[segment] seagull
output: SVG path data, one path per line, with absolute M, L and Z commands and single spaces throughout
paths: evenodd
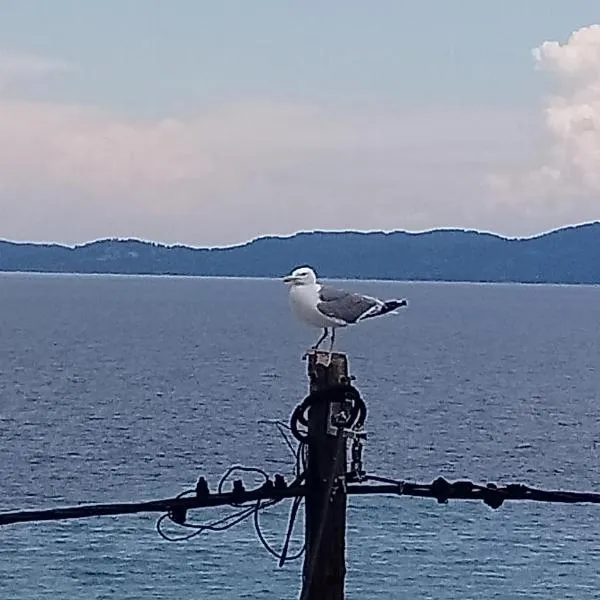
M 311 349 L 315 352 L 331 331 L 329 353 L 331 354 L 334 345 L 336 328 L 349 326 L 369 318 L 395 312 L 399 308 L 407 305 L 406 299 L 398 300 L 384 300 L 339 289 L 319 283 L 314 270 L 310 266 L 298 267 L 282 279 L 289 287 L 289 297 L 291 310 L 298 319 L 311 326 L 323 329 L 323 333 Z

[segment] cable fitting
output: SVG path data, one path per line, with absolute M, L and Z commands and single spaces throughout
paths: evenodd
M 177 507 L 169 510 L 169 516 L 171 520 L 175 523 L 179 525 L 185 525 L 187 517 L 187 511 L 183 508 Z
M 287 482 L 286 482 L 284 477 L 280 474 L 276 474 L 275 476 L 274 489 L 278 490 L 282 490 L 287 488 Z
M 208 483 L 204 477 L 200 477 L 196 485 L 195 492 L 197 498 L 202 499 L 207 499 L 210 494 Z
M 504 494 L 498 489 L 496 485 L 492 483 L 488 483 L 483 491 L 483 502 L 491 508 L 493 509 L 497 509 L 501 507 L 504 501 Z
M 450 496 L 451 485 L 448 481 L 441 477 L 438 477 L 431 485 L 431 490 L 434 498 L 441 504 L 446 504 Z
M 233 503 L 243 502 L 246 490 L 241 479 L 237 479 L 233 481 L 232 497 Z

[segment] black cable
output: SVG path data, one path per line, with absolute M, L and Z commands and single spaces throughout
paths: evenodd
M 194 509 L 232 505 L 240 506 L 246 503 L 262 500 L 278 501 L 299 496 L 304 496 L 305 490 L 301 483 L 303 479 L 302 475 L 287 486 L 277 488 L 266 483 L 261 486 L 250 490 L 244 490 L 237 493 L 230 492 L 221 494 L 211 493 L 201 496 L 162 499 L 158 500 L 135 502 L 82 505 L 39 510 L 25 510 L 0 513 L 0 526 L 18 523 L 67 520 L 103 516 L 111 516 L 149 512 L 183 512 Z
M 259 519 L 258 510 L 254 513 L 254 521 L 255 529 L 258 539 L 266 550 L 275 557 L 278 558 L 280 568 L 287 561 L 292 561 L 301 557 L 305 550 L 305 543 L 302 547 L 296 554 L 289 556 L 287 554 L 299 506 L 304 496 L 297 496 L 294 499 L 290 512 L 287 531 L 282 550 L 279 554 L 268 542 L 262 532 Z M 306 472 L 304 471 L 291 482 L 289 487 L 292 488 L 302 483 L 306 477 Z M 278 504 L 282 499 L 274 499 L 260 508 L 266 508 Z
M 159 535 L 164 539 L 171 542 L 186 541 L 194 537 L 200 533 L 198 532 L 193 532 L 184 536 L 174 537 L 167 534 L 163 531 L 162 526 L 163 521 L 170 517 L 168 514 L 164 514 L 157 520 L 156 525 L 156 529 Z
M 223 493 L 223 486 L 232 473 L 238 471 L 250 473 L 256 473 L 262 476 L 265 482 L 269 481 L 269 476 L 263 469 L 255 467 L 248 467 L 241 465 L 234 465 L 229 468 L 224 474 L 219 482 L 217 491 L 218 495 Z
M 182 517 L 176 518 L 175 511 L 169 511 L 158 519 L 156 526 L 159 535 L 169 541 L 186 541 L 206 531 L 223 531 L 228 529 L 257 513 L 260 509 L 277 503 L 280 500 L 272 500 L 263 504 L 259 498 L 255 505 L 251 507 L 243 509 L 231 515 L 228 515 L 214 522 L 198 524 L 185 521 L 185 511 Z M 264 479 L 264 486 L 270 481 L 268 475 L 263 469 L 241 465 L 234 465 L 227 469 L 219 481 L 217 494 L 223 495 L 223 487 L 228 478 L 236 471 L 260 474 Z M 166 518 L 170 519 L 174 524 L 194 530 L 193 532 L 182 536 L 171 536 L 165 533 L 162 528 L 162 524 Z M 182 497 L 196 492 L 196 490 L 186 490 L 177 496 L 178 499 Z M 231 502 L 230 504 L 234 506 L 239 506 L 240 502 Z M 236 497 L 240 496 L 240 492 L 236 492 Z
M 260 525 L 259 516 L 259 510 L 254 512 L 254 523 L 257 536 L 265 549 L 273 556 L 279 560 L 279 567 L 283 566 L 285 562 L 295 560 L 301 557 L 305 549 L 305 545 L 295 554 L 291 556 L 287 555 L 289 545 L 295 522 L 297 512 L 302 499 L 303 498 L 299 497 L 294 499 L 291 508 L 287 531 L 282 550 L 283 551 L 279 552 L 273 548 L 265 538 Z
M 178 523 L 173 520 L 171 513 L 166 513 L 159 518 L 156 525 L 157 531 L 162 538 L 172 542 L 186 541 L 206 531 L 220 532 L 231 528 L 246 519 L 250 517 L 256 508 L 256 506 L 251 506 L 211 522 L 202 524 L 190 523 Z M 195 530 L 191 533 L 177 537 L 166 534 L 162 528 L 162 522 L 168 518 L 177 525 Z M 256 503 L 260 503 L 259 499 Z
M 304 543 L 300 551 L 294 555 L 288 557 L 289 546 L 299 508 L 302 501 L 302 497 L 298 497 L 293 500 L 288 523 L 288 528 L 282 549 L 281 555 L 279 559 L 279 567 L 282 567 L 286 562 L 295 560 L 301 557 L 305 550 L 306 544 Z
M 190 490 L 186 490 L 177 495 L 176 498 L 182 498 L 188 496 L 193 495 L 197 492 L 196 491 L 195 489 L 188 489 Z
M 404 482 L 391 478 L 372 475 L 365 475 L 364 481 L 373 481 L 395 485 L 400 485 Z
M 286 560 L 291 561 L 300 557 L 304 551 L 304 546 L 299 552 L 292 556 L 286 556 L 297 513 L 302 497 L 294 497 L 286 538 L 284 542 L 284 550 L 280 553 L 273 549 L 264 536 L 260 527 L 259 514 L 260 510 L 271 507 L 283 500 L 282 498 L 261 502 L 259 499 L 254 506 L 242 510 L 211 523 L 205 524 L 196 524 L 187 522 L 178 522 L 170 512 L 160 518 L 157 523 L 157 530 L 162 537 L 169 541 L 186 541 L 205 531 L 222 531 L 230 528 L 248 518 L 254 515 L 254 521 L 257 537 L 267 551 L 279 559 L 281 566 Z M 218 485 L 218 494 L 223 494 L 223 486 L 232 473 L 239 471 L 259 474 L 265 478 L 265 484 L 270 481 L 266 472 L 259 468 L 234 465 L 225 472 Z M 166 534 L 162 528 L 162 522 L 168 517 L 172 522 L 180 526 L 195 529 L 192 533 L 177 537 Z M 305 478 L 303 473 L 296 477 L 291 486 L 297 485 Z M 190 493 L 189 489 L 181 495 Z M 301 449 L 299 446 L 297 457 Z
M 282 437 L 287 446 L 290 450 L 293 456 L 296 457 L 297 455 L 297 449 L 294 449 L 292 442 L 291 442 L 283 429 L 284 427 L 288 429 L 290 428 L 285 423 L 277 422 L 276 421 L 275 425 L 278 431 Z
M 407 496 L 434 498 L 440 503 L 446 503 L 451 499 L 472 500 L 481 500 L 491 508 L 498 509 L 506 500 L 521 501 L 531 501 L 555 503 L 587 503 L 600 504 L 600 493 L 552 490 L 544 490 L 521 484 L 510 484 L 503 486 L 499 486 L 494 483 L 483 485 L 467 480 L 449 482 L 440 476 L 430 484 L 417 483 L 391 479 L 370 475 L 365 478 L 375 481 L 385 481 L 385 485 L 349 485 L 347 494 L 391 494 Z
M 277 488 L 265 485 L 239 493 L 209 494 L 205 497 L 186 497 L 137 502 L 83 505 L 50 509 L 16 511 L 0 513 L 0 526 L 18 523 L 67 520 L 103 516 L 111 516 L 149 512 L 165 512 L 179 510 L 185 511 L 195 509 L 230 505 L 235 502 L 239 505 L 259 500 L 277 502 L 287 498 L 304 497 L 306 493 L 302 475 L 284 488 Z M 484 486 L 470 481 L 459 481 L 451 483 L 441 477 L 430 484 L 415 483 L 399 480 L 389 479 L 387 484 L 378 485 L 360 484 L 351 484 L 347 486 L 347 495 L 387 494 L 434 498 L 443 503 L 450 499 L 481 500 L 494 503 L 492 499 L 499 500 L 521 500 L 556 503 L 587 503 L 600 504 L 600 493 L 552 490 L 544 490 L 521 484 L 511 484 L 504 486 L 489 483 Z
M 292 443 L 284 430 L 292 431 L 289 425 L 282 421 L 277 419 L 272 420 L 261 420 L 257 422 L 264 424 L 274 425 L 282 437 L 286 445 L 290 450 L 295 459 L 297 455 L 297 450 L 294 448 Z
M 284 541 L 281 552 L 276 551 L 267 541 L 262 531 L 259 516 L 259 509 L 254 514 L 254 524 L 256 533 L 259 540 L 263 546 L 268 552 L 279 560 L 279 567 L 282 567 L 286 562 L 295 560 L 299 558 L 304 554 L 305 548 L 305 544 L 303 544 L 300 550 L 295 554 L 291 556 L 288 555 L 289 547 L 291 540 L 298 511 L 303 497 L 297 497 L 292 502 L 286 535 Z M 296 478 L 306 471 L 306 444 L 299 442 L 295 449 L 285 430 L 292 431 L 290 426 L 279 420 L 262 420 L 261 423 L 271 424 L 275 426 L 294 457 L 295 461 L 295 472 Z
M 348 383 L 337 384 L 318 390 L 312 391 L 300 404 L 295 407 L 290 419 L 290 429 L 295 438 L 302 443 L 308 442 L 308 436 L 307 432 L 300 429 L 300 425 L 304 428 L 308 428 L 308 418 L 307 414 L 310 407 L 316 404 L 324 402 L 331 403 L 341 403 L 345 404 L 349 411 L 344 422 L 339 424 L 343 427 L 357 429 L 362 428 L 366 419 L 367 412 L 366 405 L 359 392 L 355 387 Z
M 243 509 L 242 509 L 232 514 L 226 516 L 216 521 L 211 522 L 208 524 L 202 524 L 190 522 L 180 523 L 175 523 L 180 526 L 204 531 L 204 530 L 217 532 L 226 530 L 238 523 L 249 517 L 255 509 L 254 505 Z

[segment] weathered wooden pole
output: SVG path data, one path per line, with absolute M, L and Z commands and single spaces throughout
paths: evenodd
M 343 407 L 339 402 L 319 402 L 308 409 L 308 449 L 306 477 L 307 493 L 305 501 L 305 530 L 306 550 L 303 573 L 303 585 L 301 600 L 343 600 L 346 569 L 345 560 L 346 507 L 345 478 L 347 463 L 346 439 L 338 428 L 332 426 Z M 348 364 L 346 355 L 342 353 L 319 352 L 308 353 L 308 372 L 311 392 L 318 392 L 330 387 L 348 382 Z

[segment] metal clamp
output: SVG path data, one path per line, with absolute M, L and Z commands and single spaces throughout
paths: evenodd
M 329 498 L 329 502 L 333 501 L 337 493 L 341 491 L 345 495 L 347 492 L 346 477 L 343 475 L 339 475 L 334 478 L 334 482 Z
M 351 450 L 351 461 L 350 470 L 347 477 L 350 482 L 361 482 L 365 480 L 366 475 L 366 471 L 364 470 L 362 457 L 363 445 L 363 440 L 366 439 L 366 434 L 363 433 L 362 436 L 356 436 L 353 440 Z

